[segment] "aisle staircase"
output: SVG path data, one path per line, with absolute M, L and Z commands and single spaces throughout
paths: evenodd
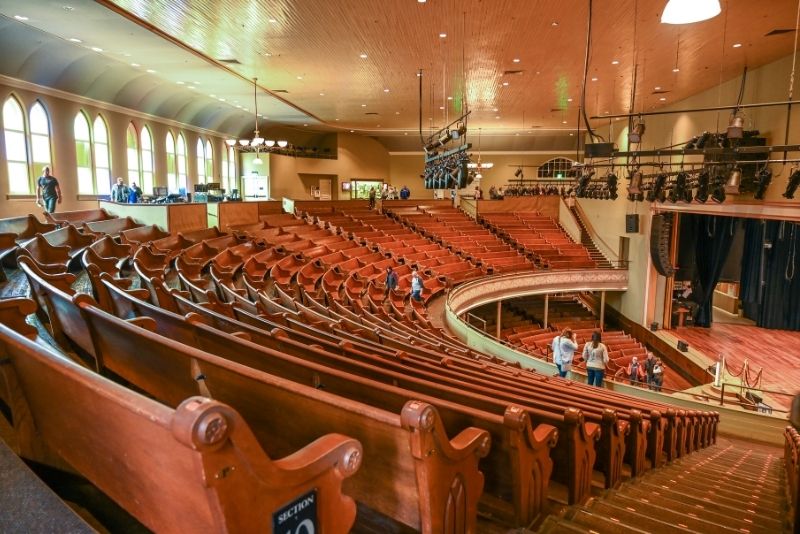
M 587 229 L 576 207 L 572 207 L 570 210 L 574 217 L 576 222 L 580 228 L 581 232 L 581 236 L 580 242 L 587 250 L 590 256 L 596 263 L 599 268 L 606 269 L 610 269 L 614 268 L 613 264 L 606 257 L 598 248 Z
M 585 505 L 566 508 L 561 514 L 548 517 L 539 529 L 539 533 L 667 533 L 676 532 L 717 533 L 736 532 L 745 534 L 790 532 L 784 524 L 787 506 L 784 489 L 782 449 L 763 446 L 721 438 L 717 445 L 681 458 L 664 467 L 650 472 L 590 500 Z

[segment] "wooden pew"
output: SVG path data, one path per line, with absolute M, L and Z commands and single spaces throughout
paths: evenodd
M 67 360 L 45 346 L 34 343 L 2 324 L 0 328 L 0 355 L 6 364 L 0 370 L 12 394 L 14 430 L 30 437 L 19 442 L 30 443 L 35 437 L 147 527 L 163 533 L 198 532 L 294 532 L 299 526 L 296 521 L 286 521 L 288 508 L 312 502 L 316 514 L 302 514 L 299 519 L 309 518 L 306 531 L 349 533 L 355 518 L 355 502 L 341 493 L 343 480 L 357 472 L 363 452 L 358 441 L 338 434 L 328 434 L 281 459 L 273 460 L 261 449 L 251 430 L 235 410 L 222 403 L 195 395 L 181 401 L 174 410 L 115 384 Z M 23 450 L 22 454 L 41 460 L 35 451 Z
M 347 481 L 346 491 L 371 508 L 425 533 L 452 532 L 476 532 L 476 507 L 483 488 L 483 476 L 478 469 L 478 460 L 488 453 L 491 441 L 488 432 L 472 427 L 466 428 L 453 439 L 448 439 L 436 407 L 416 400 L 404 402 L 394 411 L 382 410 L 329 393 L 311 380 L 302 385 L 212 355 L 168 339 L 105 313 L 94 306 L 82 304 L 81 312 L 91 330 L 97 350 L 109 370 L 169 405 L 179 402 L 182 396 L 203 391 L 240 412 L 268 454 L 293 448 L 297 440 L 305 441 L 327 433 L 333 428 L 344 429 L 363 445 L 365 467 Z

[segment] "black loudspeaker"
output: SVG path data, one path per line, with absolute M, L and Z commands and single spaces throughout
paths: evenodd
M 689 347 L 687 342 L 680 340 L 677 343 L 677 348 L 682 352 L 687 352 Z
M 658 330 L 659 328 L 659 323 L 657 322 L 652 322 L 650 326 L 650 330 L 654 332 Z
M 674 214 L 670 213 L 661 213 L 653 216 L 651 225 L 650 240 L 650 250 L 652 262 L 658 273 L 666 277 L 672 277 L 675 273 L 675 269 L 671 264 L 669 257 L 669 253 L 672 235 L 672 227 Z
M 626 233 L 639 233 L 639 214 L 626 214 Z

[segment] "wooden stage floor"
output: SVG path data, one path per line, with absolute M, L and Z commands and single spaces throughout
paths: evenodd
M 793 395 L 800 392 L 800 332 L 781 330 L 771 330 L 749 325 L 733 324 L 725 324 L 714 322 L 710 328 L 692 327 L 676 328 L 668 332 L 673 336 L 685 341 L 693 348 L 703 353 L 712 361 L 717 361 L 720 354 L 725 356 L 730 368 L 737 371 L 742 367 L 745 359 L 749 359 L 752 377 L 763 367 L 763 378 L 762 387 L 767 390 L 781 391 Z M 777 394 L 775 399 L 786 405 L 790 404 L 790 398 Z

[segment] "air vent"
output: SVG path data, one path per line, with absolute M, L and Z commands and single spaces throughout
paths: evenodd
M 380 114 L 376 112 L 366 112 L 365 115 L 372 115 L 376 116 Z
M 273 90 L 269 90 L 273 93 L 281 93 L 288 94 L 288 90 L 282 89 L 271 89 Z
M 503 76 L 512 75 L 519 75 L 523 74 L 524 70 L 508 70 L 503 72 Z
M 771 31 L 765 34 L 765 36 L 771 36 L 784 34 L 788 33 L 792 33 L 796 30 L 792 29 L 788 29 L 784 28 L 785 29 L 774 29 Z
M 226 58 L 228 59 L 222 58 L 224 59 L 218 59 L 219 62 L 227 64 L 236 65 L 241 65 L 240 61 L 234 58 Z

